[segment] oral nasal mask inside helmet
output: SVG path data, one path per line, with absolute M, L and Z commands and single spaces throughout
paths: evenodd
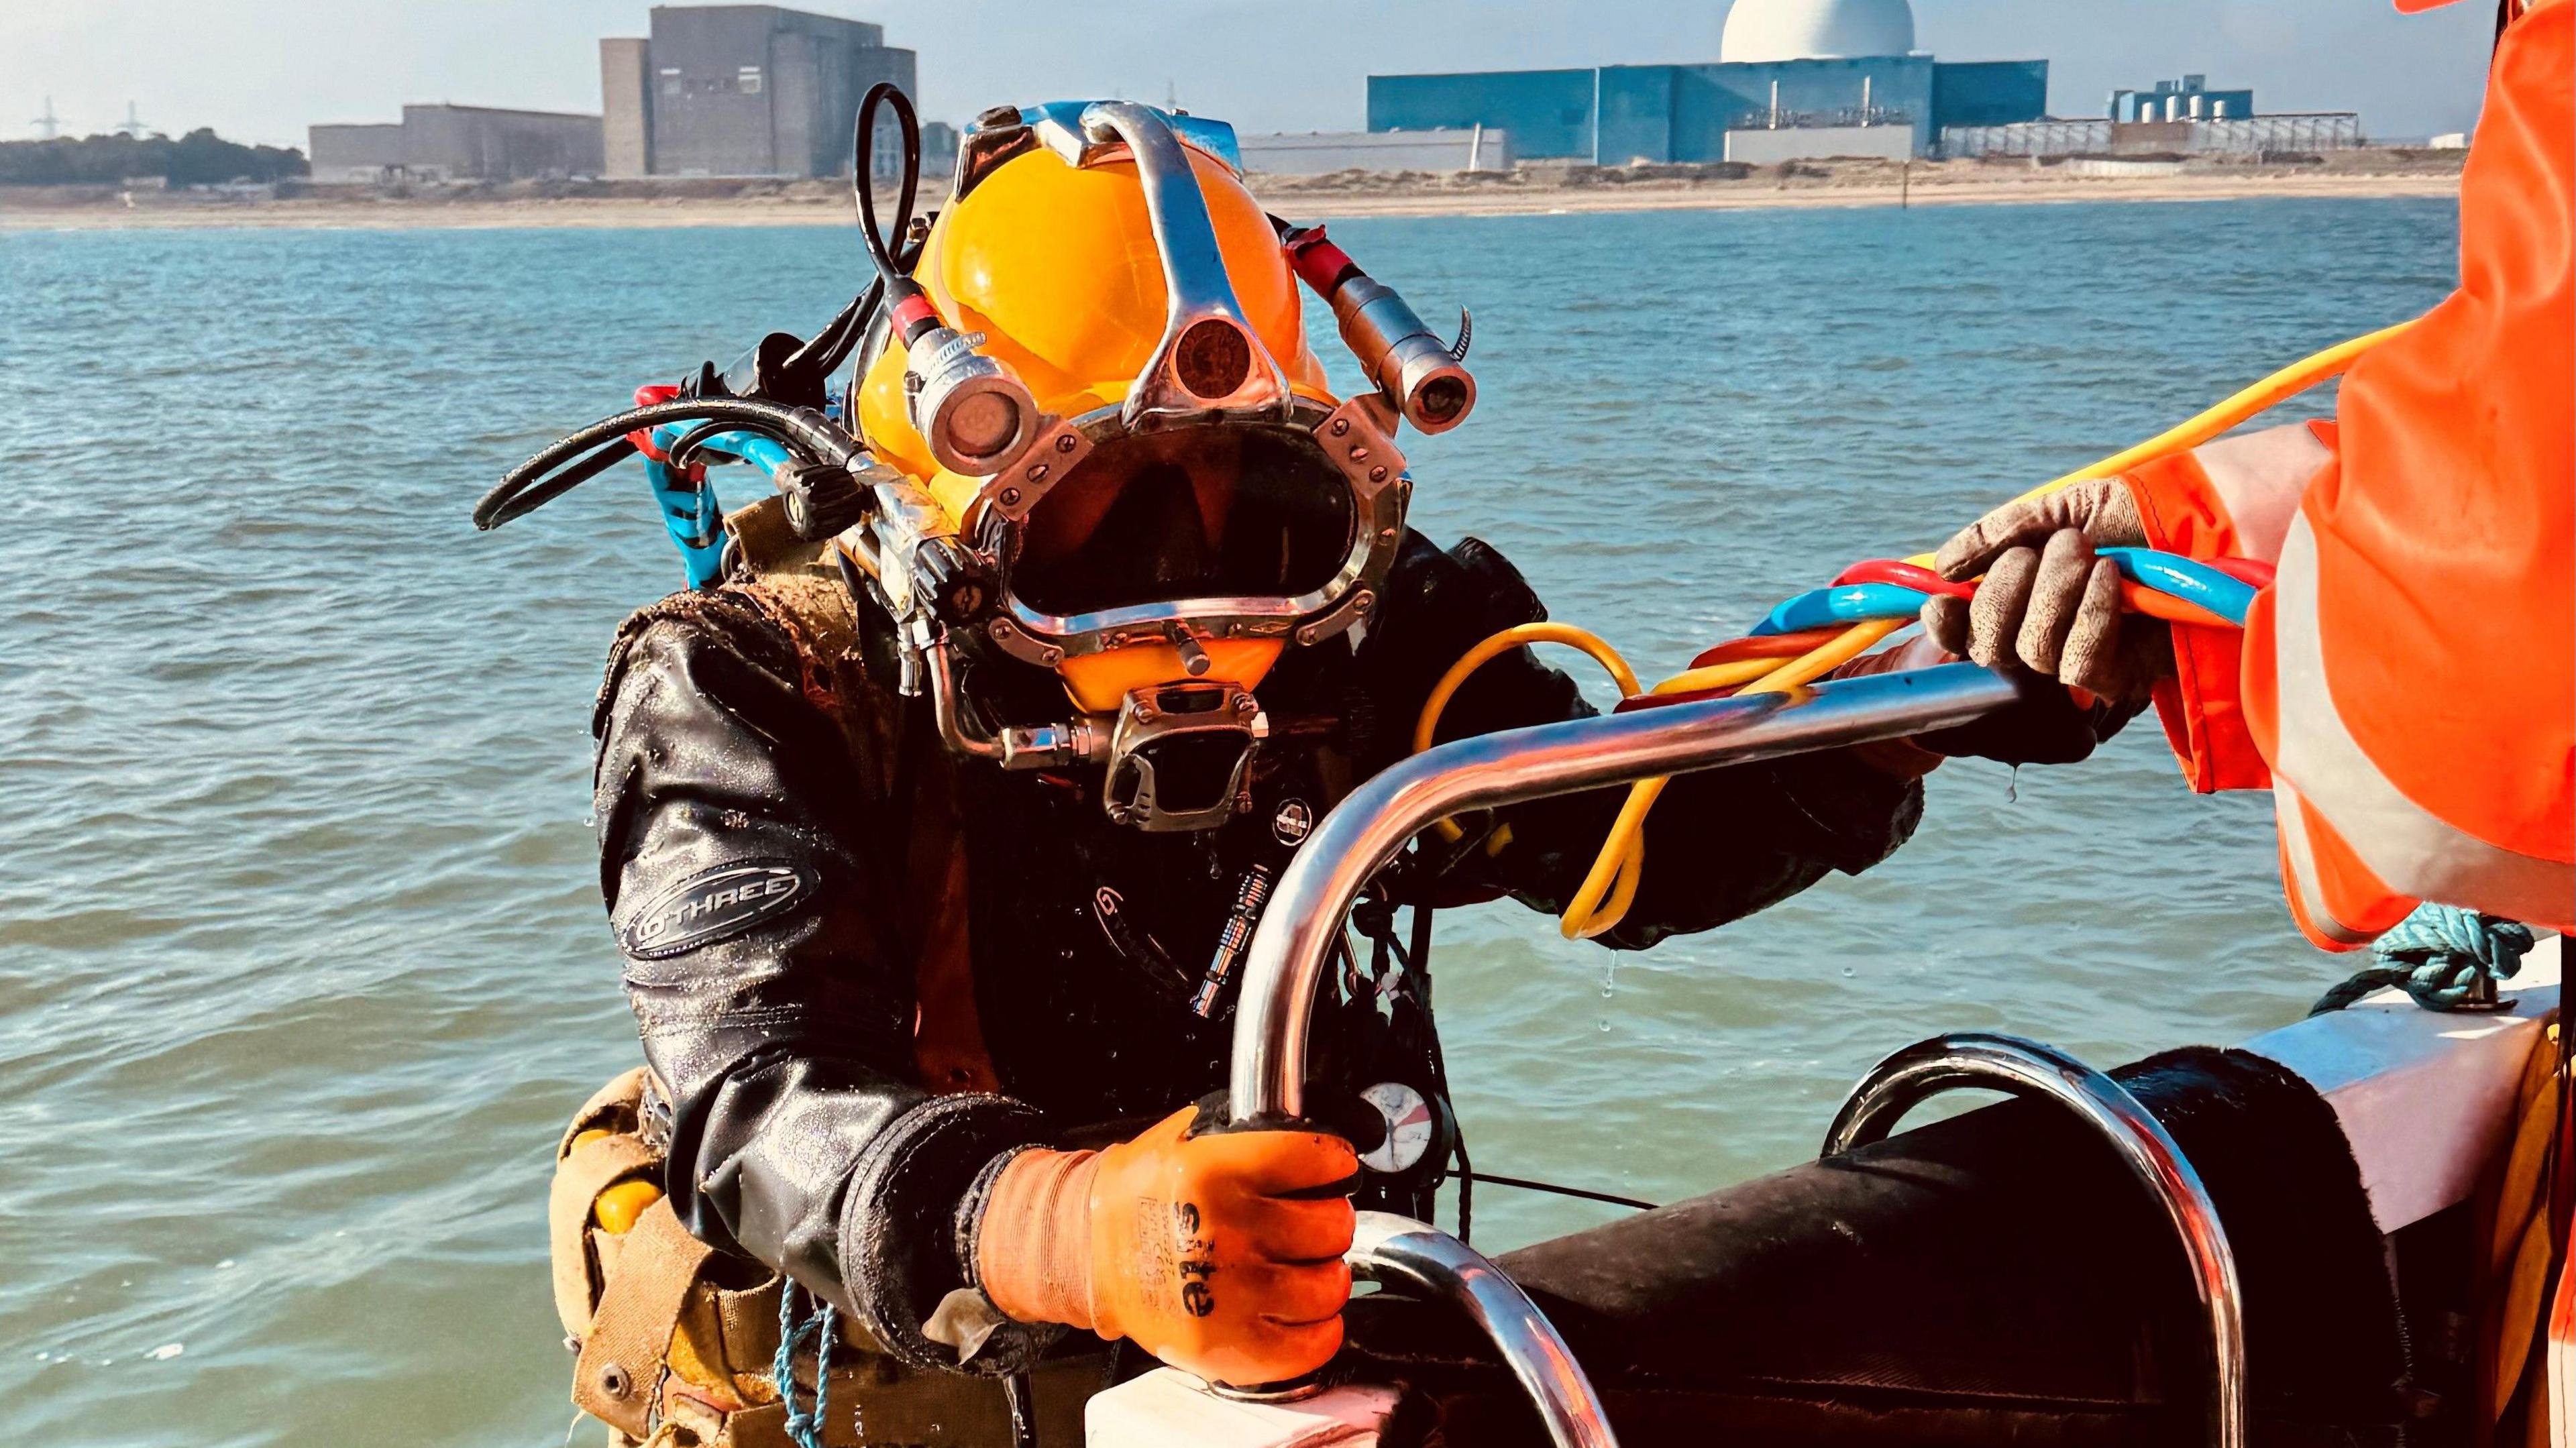
M 1037 614 L 1068 618 L 1197 599 L 1295 598 L 1324 591 L 1351 558 L 1359 517 L 1350 486 L 1312 436 L 1289 427 L 1237 424 L 1171 428 L 1105 440 L 1030 510 L 1012 542 L 1007 585 L 1016 600 Z

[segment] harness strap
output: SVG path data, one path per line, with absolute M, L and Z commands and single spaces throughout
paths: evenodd
M 575 1139 L 584 1131 L 602 1129 L 621 1134 L 633 1134 L 638 1128 L 647 1068 L 638 1066 L 610 1080 L 591 1096 L 574 1115 L 559 1140 L 557 1155 L 559 1160 L 571 1154 Z
M 626 1235 L 617 1270 L 609 1275 L 578 1356 L 572 1398 L 576 1406 L 634 1438 L 645 1437 L 663 1368 L 682 1311 L 712 1251 L 686 1231 L 665 1197 L 646 1210 Z
M 574 1149 L 559 1162 L 551 1184 L 548 1206 L 552 1284 L 557 1312 L 567 1334 L 576 1340 L 589 1335 L 596 1279 L 605 1269 L 594 1270 L 587 1241 L 596 1198 L 611 1185 L 657 1171 L 661 1159 L 634 1134 L 621 1134 L 595 1139 Z

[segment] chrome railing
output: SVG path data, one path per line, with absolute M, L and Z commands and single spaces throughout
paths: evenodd
M 1930 1096 L 1957 1088 L 1987 1088 L 2043 1097 L 2071 1110 L 2102 1134 L 2162 1208 L 2184 1245 L 2196 1292 L 2209 1323 L 2214 1366 L 2209 1411 L 2217 1448 L 2245 1448 L 2247 1429 L 2246 1367 L 2240 1287 L 2233 1254 L 2209 1193 L 2177 1143 L 2135 1097 L 2107 1075 L 2049 1046 L 1999 1034 L 1961 1033 L 1920 1042 L 1884 1058 L 1850 1093 L 1830 1129 L 1821 1155 L 1829 1159 L 1884 1138 L 1909 1109 Z
M 1522 1289 L 1490 1261 L 1453 1236 L 1401 1215 L 1370 1211 L 1359 1213 L 1354 1245 L 1346 1255 L 1355 1276 L 1382 1284 L 1403 1286 L 1459 1306 L 1491 1337 L 1504 1361 L 1533 1400 L 1556 1448 L 1616 1448 L 1616 1440 L 1594 1389 L 1562 1337 Z
M 1926 732 L 1967 722 L 2014 701 L 2014 689 L 2003 677 L 1975 665 L 1954 664 L 1819 685 L 1799 692 L 1703 701 L 1474 736 L 1414 755 L 1364 782 L 1329 813 L 1285 869 L 1249 947 L 1235 1025 L 1229 1085 L 1232 1114 L 1237 1122 L 1301 1117 L 1309 1020 L 1328 957 L 1362 888 L 1413 836 L 1447 816 L 1633 781 Z
M 1472 737 L 1423 752 L 1378 774 L 1345 797 L 1306 840 L 1283 875 L 1250 945 L 1234 1034 L 1229 1101 L 1237 1122 L 1294 1119 L 1302 1115 L 1309 1019 L 1329 955 L 1363 886 L 1416 834 L 1450 815 L 1657 777 L 1926 732 L 1967 722 L 2013 702 L 2013 685 L 1986 669 L 1959 664 L 1827 684 L 1790 693 L 1688 703 Z M 1530 1393 L 1559 1448 L 1614 1448 L 1615 1442 L 1598 1396 L 1564 1342 L 1529 1298 L 1491 1263 L 1453 1237 L 1407 1218 L 1364 1212 L 1350 1259 L 1356 1275 L 1428 1291 L 1457 1305 L 1490 1334 L 1505 1364 Z

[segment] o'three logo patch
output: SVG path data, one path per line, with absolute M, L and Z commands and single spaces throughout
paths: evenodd
M 814 882 L 810 872 L 778 861 L 748 861 L 728 864 L 698 872 L 658 894 L 619 931 L 619 944 L 626 955 L 638 959 L 661 959 L 734 936 L 812 896 Z

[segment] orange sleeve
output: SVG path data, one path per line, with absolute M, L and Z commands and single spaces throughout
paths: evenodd
M 2270 769 L 2247 729 L 2240 697 L 2243 633 L 2232 629 L 2174 624 L 2172 631 L 2176 675 L 2156 686 L 2155 701 L 2161 725 L 2191 788 L 2198 793 L 2270 787 Z M 2187 452 L 2152 461 L 2122 476 L 2139 510 L 2151 548 L 2197 558 L 2256 556 L 2242 539 L 2227 505 L 2195 454 Z M 2332 428 L 2316 429 L 2320 440 L 2333 448 Z
M 2357 361 L 2340 389 L 2338 454 L 2306 488 L 2275 585 L 2259 598 L 2244 634 L 2240 717 L 2295 808 L 2282 814 L 2284 857 L 2308 865 L 2289 885 L 2312 939 L 2365 939 L 2419 897 L 2563 928 L 2576 904 L 2576 536 L 2576 305 L 2576 113 L 2570 0 L 2542 0 L 2512 24 L 2499 45 L 2460 193 L 2460 286 L 2417 325 Z

